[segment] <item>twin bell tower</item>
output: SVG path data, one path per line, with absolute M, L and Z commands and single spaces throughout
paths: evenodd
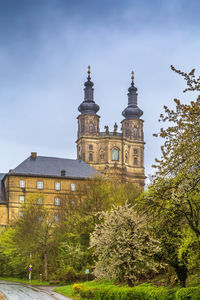
M 94 84 L 91 80 L 91 75 L 90 66 L 88 66 L 88 75 L 87 80 L 84 85 L 84 101 L 79 105 L 78 109 L 80 113 L 78 117 L 78 129 L 77 150 L 77 159 L 83 160 L 94 168 L 113 180 L 123 183 L 130 182 L 137 184 L 138 186 L 143 187 L 145 178 L 144 169 L 144 147 L 143 120 L 139 118 L 143 115 L 143 111 L 138 106 L 137 95 L 137 89 L 134 84 L 134 74 L 132 71 L 131 81 L 131 85 L 128 90 L 128 104 L 122 113 L 123 117 L 121 131 L 118 131 L 118 126 L 115 122 L 113 131 L 110 131 L 108 126 L 105 126 L 105 131 L 101 132 L 99 127 L 100 123 L 100 116 L 97 114 L 100 108 L 94 101 Z

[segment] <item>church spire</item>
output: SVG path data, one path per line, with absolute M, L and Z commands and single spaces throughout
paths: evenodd
M 128 105 L 124 110 L 122 113 L 122 114 L 125 118 L 126 119 L 137 119 L 141 117 L 143 113 L 143 111 L 138 107 L 137 102 L 137 89 L 134 84 L 134 72 L 132 71 L 131 81 L 131 85 L 128 90 Z
M 94 84 L 91 80 L 91 75 L 90 77 L 91 72 L 91 68 L 92 67 L 88 66 L 88 72 L 87 70 L 88 75 L 87 80 L 84 85 L 85 86 L 84 91 L 84 100 L 80 105 L 78 108 L 78 109 L 81 113 L 82 114 L 96 114 L 99 109 L 99 106 L 95 103 L 94 98 L 94 87 L 93 89 Z

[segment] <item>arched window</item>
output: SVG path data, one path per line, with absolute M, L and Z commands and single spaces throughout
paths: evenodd
M 136 126 L 134 126 L 133 131 L 133 135 L 134 137 L 138 137 L 138 127 Z
M 136 157 L 134 157 L 134 165 L 137 165 L 138 163 L 138 161 Z
M 119 150 L 115 148 L 112 150 L 112 160 L 117 161 L 119 160 Z
M 93 154 L 91 153 L 89 153 L 89 161 L 93 161 Z
M 91 121 L 89 124 L 89 133 L 93 133 L 94 131 L 94 125 Z

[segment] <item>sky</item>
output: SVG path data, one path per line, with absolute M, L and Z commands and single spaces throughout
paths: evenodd
M 76 158 L 76 147 L 78 106 L 83 100 L 83 90 L 87 75 L 87 66 L 91 65 L 91 75 L 95 90 L 95 101 L 100 107 L 100 127 L 103 132 L 105 124 L 112 130 L 115 122 L 119 125 L 123 118 L 121 114 L 123 110 L 127 105 L 127 90 L 130 86 L 132 69 L 135 74 L 135 84 L 138 89 L 138 105 L 143 111 L 145 146 L 145 169 L 146 176 L 154 172 L 151 166 L 155 158 L 160 156 L 160 147 L 163 141 L 152 136 L 163 125 L 158 122 L 159 116 L 163 111 L 163 105 L 174 108 L 173 99 L 178 98 L 187 103 L 195 99 L 195 94 L 183 93 L 185 86 L 184 80 L 170 69 L 170 65 L 187 72 L 195 68 L 198 75 L 199 69 L 200 47 L 200 20 L 199 16 L 200 4 L 199 0 L 100 0 L 0 0 L 0 159 L 0 173 L 7 172 L 15 167 L 29 156 L 31 152 L 36 152 L 40 155 L 68 158 Z

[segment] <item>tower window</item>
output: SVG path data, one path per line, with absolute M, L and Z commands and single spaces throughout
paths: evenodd
M 89 145 L 89 150 L 93 150 L 93 145 Z
M 134 126 L 133 131 L 133 135 L 134 137 L 138 137 L 138 127 L 136 126 Z
M 134 154 L 137 155 L 138 153 L 138 149 L 134 149 Z
M 103 160 L 104 160 L 104 154 L 100 154 L 100 159 Z
M 91 153 L 89 153 L 89 161 L 93 161 L 93 154 Z
M 80 125 L 81 129 L 81 133 L 84 133 L 84 119 L 81 119 L 81 127 Z
M 112 150 L 112 160 L 117 161 L 119 160 L 119 150 L 115 148 Z
M 89 124 L 89 133 L 93 133 L 94 131 L 94 125 L 91 121 Z
M 134 165 L 137 165 L 138 163 L 138 161 L 136 157 L 134 157 Z

